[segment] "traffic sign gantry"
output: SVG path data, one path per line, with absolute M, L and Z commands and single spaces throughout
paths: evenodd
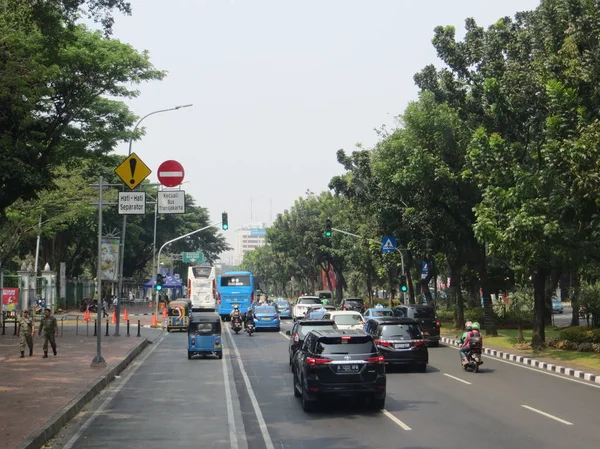
M 183 181 L 184 177 L 184 169 L 182 165 L 178 162 L 174 160 L 167 160 L 160 165 L 158 169 L 158 179 L 161 184 L 166 187 L 175 187 L 181 185 Z
M 200 263 L 204 261 L 204 256 L 203 252 L 183 252 L 182 255 L 182 259 L 184 263 L 195 262 L 200 262 Z
M 133 153 L 125 159 L 114 171 L 125 184 L 132 190 L 133 190 L 143 182 L 152 172 L 150 168 L 134 153 Z

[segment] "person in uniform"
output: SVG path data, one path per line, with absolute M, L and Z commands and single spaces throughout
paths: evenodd
M 57 321 L 55 317 L 51 315 L 51 310 L 47 308 L 44 312 L 44 316 L 41 320 L 39 330 L 39 336 L 43 333 L 44 339 L 43 348 L 44 354 L 43 359 L 48 357 L 48 345 L 49 341 L 55 356 L 57 355 L 55 336 L 59 335 L 58 334 L 58 328 Z
M 33 329 L 34 325 L 33 320 L 29 315 L 28 310 L 24 310 L 22 316 L 18 319 L 19 326 L 20 348 L 21 358 L 24 358 L 25 347 L 27 346 L 29 349 L 29 356 L 33 356 Z

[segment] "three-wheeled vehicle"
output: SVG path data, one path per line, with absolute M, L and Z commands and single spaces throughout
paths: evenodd
M 221 319 L 219 315 L 203 316 L 194 316 L 189 320 L 188 331 L 188 359 L 195 355 L 215 355 L 222 360 L 223 354 L 221 331 Z
M 177 329 L 184 332 L 188 327 L 189 321 L 191 314 L 191 300 L 179 299 L 170 302 L 168 305 L 167 326 L 167 333 L 174 329 Z

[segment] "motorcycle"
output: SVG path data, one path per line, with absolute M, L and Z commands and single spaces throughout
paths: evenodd
M 232 328 L 236 335 L 237 335 L 242 328 L 241 320 L 238 318 L 234 318 L 232 324 Z
M 482 357 L 482 347 L 481 342 L 474 342 L 470 344 L 469 352 L 468 350 L 466 354 L 467 359 L 467 363 L 463 365 L 465 370 L 470 370 L 476 374 L 479 370 L 479 366 L 483 364 Z
M 255 332 L 255 325 L 253 321 L 249 321 L 248 323 L 247 321 L 247 325 L 245 330 L 251 338 L 253 332 Z

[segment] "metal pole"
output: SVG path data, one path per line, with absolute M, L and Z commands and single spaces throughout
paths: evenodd
M 39 253 L 40 245 L 41 233 L 42 217 L 40 214 L 39 221 L 39 225 L 36 246 L 35 264 L 34 269 L 35 276 L 37 277 L 38 273 L 39 259 Z
M 120 318 L 119 314 L 120 310 L 120 301 L 122 294 L 123 279 L 124 257 L 125 240 L 126 232 L 127 215 L 124 213 L 123 218 L 119 246 L 119 272 L 117 294 L 118 302 L 115 331 L 115 336 L 119 336 L 119 330 Z M 172 111 L 193 106 L 192 104 L 187 104 L 185 105 L 180 105 L 172 108 L 154 111 L 146 115 L 139 120 L 134 127 L 131 138 L 129 139 L 128 154 L 130 156 L 132 152 L 133 135 L 143 120 L 152 115 L 164 112 Z
M 101 303 L 102 281 L 102 230 L 103 222 L 102 224 L 103 202 L 103 178 L 100 176 L 98 184 L 99 191 L 98 214 L 98 247 L 97 270 L 97 295 L 98 299 L 97 310 L 97 322 L 99 327 L 102 319 L 101 314 L 102 308 Z M 91 366 L 94 367 L 106 367 L 106 362 L 101 353 L 101 333 L 98 328 L 97 337 L 97 355 L 93 360 Z
M 156 249 L 157 227 L 157 215 L 158 195 L 157 197 L 154 210 L 154 228 L 153 243 L 152 262 L 153 260 L 152 277 L 153 275 L 152 292 L 154 289 L 156 284 L 156 280 L 155 273 L 157 272 Z M 158 187 L 157 190 L 158 193 Z
M 162 250 L 168 245 L 174 242 L 182 239 L 197 233 L 216 226 L 221 224 L 221 222 L 217 222 L 191 232 L 168 241 L 163 244 L 160 248 L 158 252 L 157 261 L 159 263 Z M 155 289 L 155 298 L 156 302 L 155 307 L 155 313 L 158 320 L 158 290 Z M 153 275 L 158 276 L 158 268 L 157 266 L 155 274 Z

